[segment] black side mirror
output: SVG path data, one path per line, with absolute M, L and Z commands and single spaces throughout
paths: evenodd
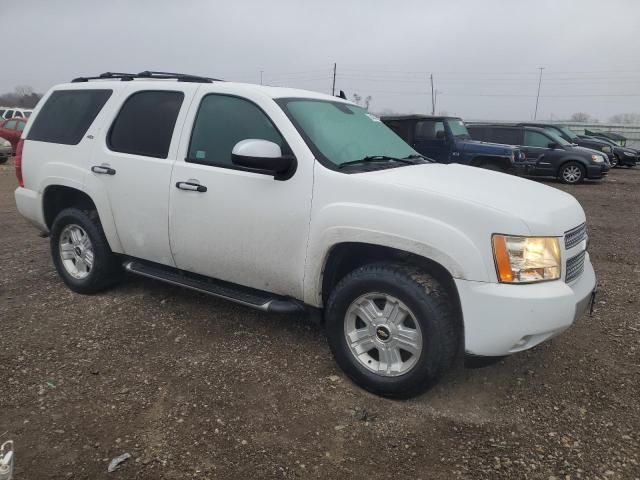
M 290 155 L 282 155 L 280 146 L 273 142 L 260 139 L 247 139 L 239 142 L 235 145 L 232 151 L 232 163 L 239 166 L 262 173 L 272 174 L 276 180 L 285 180 L 291 177 L 295 171 L 296 165 L 296 158 Z
M 436 133 L 436 139 L 441 140 L 447 139 L 446 138 L 446 132 L 443 130 L 438 130 Z
M 558 147 L 559 145 L 555 142 L 552 142 L 548 143 L 548 148 L 553 149 L 559 148 Z

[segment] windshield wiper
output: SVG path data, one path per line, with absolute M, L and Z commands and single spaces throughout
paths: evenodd
M 429 163 L 435 163 L 435 160 L 420 154 L 413 154 L 403 158 L 404 159 L 411 159 L 409 160 L 421 159 Z M 420 162 L 415 162 L 416 164 Z
M 375 162 L 384 162 L 393 161 L 406 164 L 411 164 L 411 165 L 420 163 L 422 162 L 417 162 L 418 156 L 414 155 L 411 155 L 405 158 L 400 158 L 384 155 L 376 155 L 372 156 L 367 156 L 363 158 L 356 160 L 345 162 L 339 165 L 338 168 L 341 169 L 345 167 L 354 165 L 370 163 Z

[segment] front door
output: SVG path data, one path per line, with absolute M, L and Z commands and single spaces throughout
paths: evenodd
M 414 134 L 414 142 L 413 146 L 416 151 L 423 155 L 441 163 L 450 163 L 450 143 L 448 140 L 447 134 L 443 120 L 438 120 L 426 119 L 416 122 Z
M 302 298 L 303 278 L 310 216 L 313 175 L 313 158 L 301 158 L 300 152 L 293 152 L 272 118 L 280 122 L 288 122 L 282 111 L 265 114 L 270 109 L 279 109 L 272 100 L 261 97 L 252 100 L 224 94 L 208 93 L 193 101 L 192 128 L 186 127 L 182 137 L 188 145 L 180 146 L 186 158 L 175 163 L 171 181 L 170 202 L 170 242 L 176 266 L 181 269 L 257 289 Z M 274 176 L 239 169 L 232 163 L 231 152 L 236 143 L 248 139 L 263 139 L 277 143 L 284 154 L 294 153 L 299 160 L 293 177 L 283 181 L 274 180 Z M 205 187 L 191 190 L 179 188 L 180 181 Z
M 554 141 L 549 137 L 538 131 L 534 130 L 525 129 L 524 134 L 524 142 L 521 149 L 525 155 L 527 162 L 536 164 L 535 175 L 555 175 L 553 165 L 548 156 L 551 151 L 548 145 Z

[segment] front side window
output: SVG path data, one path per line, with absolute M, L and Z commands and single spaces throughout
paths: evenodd
M 17 120 L 12 120 L 5 122 L 4 127 L 4 128 L 10 130 L 15 130 L 16 128 L 17 122 L 18 124 Z
M 376 117 L 363 108 L 349 104 L 324 100 L 287 98 L 276 101 L 292 121 L 316 157 L 327 166 L 338 167 L 347 162 L 358 160 L 371 156 L 387 156 L 402 158 L 419 154 Z
M 183 92 L 169 91 L 141 91 L 133 94 L 126 100 L 111 127 L 107 140 L 109 148 L 113 151 L 123 153 L 159 158 L 167 158 L 170 145 L 175 125 L 184 97 Z
M 525 146 L 543 148 L 548 148 L 549 143 L 553 143 L 552 142 L 551 138 L 537 131 L 525 130 L 524 143 Z
M 14 118 L 23 118 L 23 116 L 21 112 L 17 111 L 16 110 Z
M 428 120 L 423 120 L 416 123 L 415 136 L 415 141 L 430 141 L 437 140 L 438 132 L 445 132 L 444 121 Z
M 232 167 L 232 150 L 239 141 L 250 139 L 259 139 L 271 141 L 279 145 L 284 154 L 289 152 L 283 138 L 268 117 L 260 108 L 250 101 L 238 97 L 216 94 L 208 94 L 202 100 L 194 124 L 187 160 L 189 162 L 228 167 Z
M 27 138 L 29 140 L 72 145 L 78 144 L 104 105 L 112 94 L 112 90 L 77 89 L 79 90 L 64 90 L 54 91 L 48 98 L 34 121 Z
M 25 127 L 26 123 L 25 121 L 22 121 L 17 123 L 17 131 L 23 131 Z
M 461 119 L 447 119 L 447 124 L 451 132 L 454 137 L 463 138 L 467 139 L 471 138 L 467 129 L 467 128 Z

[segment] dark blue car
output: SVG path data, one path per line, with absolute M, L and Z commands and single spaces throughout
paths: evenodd
M 463 121 L 459 118 L 443 116 L 411 115 L 401 115 L 399 116 L 384 116 L 380 119 L 397 134 L 421 154 L 440 163 L 458 163 L 505 172 L 513 172 L 518 169 L 519 162 L 525 159 L 517 147 L 499 144 L 482 142 L 472 140 Z

